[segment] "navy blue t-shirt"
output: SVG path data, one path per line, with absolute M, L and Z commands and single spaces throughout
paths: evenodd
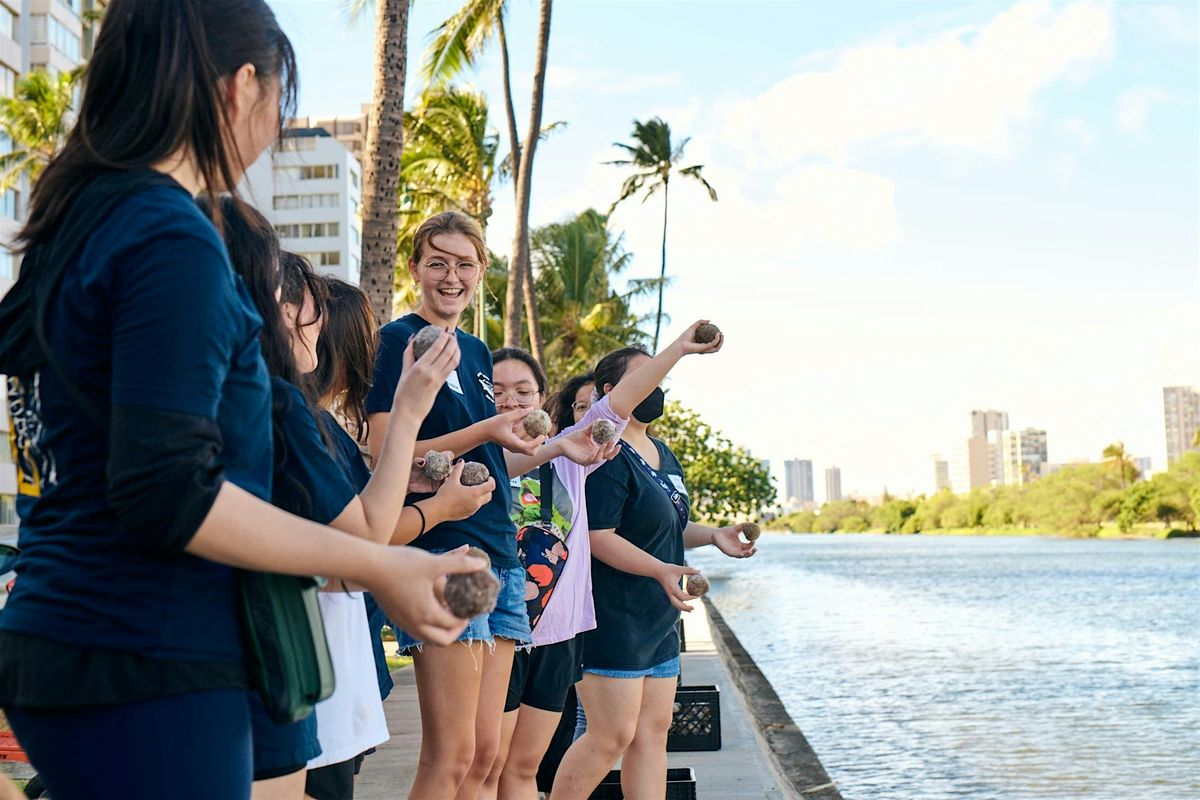
M 414 546 L 428 550 L 452 549 L 465 544 L 475 545 L 488 553 L 494 567 L 506 570 L 520 566 L 516 550 L 516 529 L 509 516 L 509 480 L 501 446 L 488 442 L 462 455 L 464 460 L 480 462 L 486 466 L 498 487 L 489 501 L 467 520 L 443 522 L 410 543 Z M 492 378 L 492 355 L 482 341 L 460 330 L 456 330 L 461 355 L 458 367 L 439 391 L 432 409 L 423 421 L 418 436 L 418 440 L 430 440 L 465 428 L 496 415 Z M 430 323 L 413 312 L 381 328 L 373 385 L 366 401 L 366 411 L 371 414 L 391 412 L 393 398 L 402 370 L 403 353 L 411 336 Z M 433 495 L 424 493 L 408 493 L 406 506 Z
M 602 669 L 645 670 L 679 655 L 680 645 L 676 624 L 680 615 L 657 580 L 616 570 L 592 556 L 593 595 L 598 626 L 584 635 L 584 666 Z M 585 485 L 589 529 L 594 530 L 615 529 L 617 534 L 665 563 L 684 565 L 683 525 L 676 507 L 661 485 L 648 474 L 630 448 L 623 445 L 618 456 L 591 473 Z M 681 465 L 664 442 L 652 439 L 660 454 L 659 476 L 680 494 L 685 505 L 689 502 L 683 487 Z
M 270 496 L 272 470 L 271 395 L 257 336 L 262 323 L 240 279 L 232 271 L 222 239 L 185 190 L 177 185 L 149 188 L 124 200 L 94 232 L 66 274 L 50 310 L 47 328 L 51 346 L 81 390 L 102 410 L 112 405 L 149 408 L 214 420 L 221 432 L 224 478 L 264 500 Z M 8 399 L 18 451 L 18 490 L 22 494 L 19 579 L 0 619 L 0 630 L 45 637 L 82 648 L 102 648 L 149 658 L 196 662 L 242 662 L 232 568 L 149 544 L 143 536 L 122 529 L 106 499 L 109 438 L 77 404 L 51 370 L 23 385 L 10 379 Z
M 358 494 L 358 488 L 352 484 L 342 463 L 343 451 L 338 446 L 331 450 L 322 434 L 317 421 L 300 389 L 282 378 L 271 377 L 276 427 L 276 460 L 272 504 L 298 516 L 326 525 L 333 521 Z

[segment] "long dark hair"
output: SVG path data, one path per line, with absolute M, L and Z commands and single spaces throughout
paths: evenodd
M 280 287 L 279 304 L 287 303 L 299 307 L 303 306 L 307 295 L 311 296 L 315 311 L 315 317 L 309 322 L 296 321 L 299 327 L 314 324 L 325 315 L 328 293 L 326 284 L 314 270 L 308 260 L 299 254 L 283 250 L 279 259 Z M 267 362 L 268 370 L 307 390 L 312 385 L 298 372 L 292 352 L 289 339 L 287 362 L 290 367 L 290 376 L 273 370 L 271 362 Z M 318 398 L 309 391 L 305 391 L 311 403 L 315 404 Z
M 540 395 L 545 398 L 547 393 L 548 383 L 544 371 L 532 354 L 520 348 L 512 347 L 503 347 L 492 352 L 493 366 L 507 360 L 517 360 L 529 367 L 533 374 Z
M 649 352 L 641 345 L 634 345 L 608 353 L 598 363 L 593 373 L 596 388 L 597 396 L 601 397 L 605 394 L 604 385 L 616 386 L 624 375 L 628 368 L 629 363 L 634 357 L 642 355 L 649 356 Z
M 320 400 L 334 394 L 334 407 L 349 424 L 357 441 L 364 442 L 368 432 L 366 397 L 371 387 L 377 346 L 377 330 L 373 310 L 368 297 L 360 288 L 330 276 L 321 276 L 319 280 L 327 290 L 325 323 L 317 346 L 319 360 L 317 369 L 306 378 L 311 394 Z
M 262 214 L 248 205 L 237 203 L 230 195 L 221 195 L 215 205 L 209 197 L 203 197 L 197 202 L 210 217 L 215 213 L 224 218 L 223 237 L 235 272 L 241 277 L 263 322 L 260 334 L 260 345 L 269 373 L 293 382 L 298 381 L 298 373 L 292 353 L 289 336 L 276 297 L 281 288 L 283 273 L 280 267 L 281 251 L 276 231 Z M 299 302 L 303 303 L 303 287 Z
M 594 373 L 584 373 L 568 380 L 547 402 L 545 407 L 557 429 L 561 431 L 575 424 L 574 407 L 575 398 L 580 388 L 595 381 Z
M 133 170 L 158 164 L 182 150 L 192 158 L 208 193 L 233 191 L 245 166 L 258 154 L 239 154 L 231 136 L 224 81 L 245 64 L 253 64 L 262 83 L 278 76 L 281 90 L 280 122 L 290 117 L 298 93 L 294 51 L 265 0 L 115 0 L 109 5 L 86 73 L 78 120 L 59 155 L 47 167 L 32 191 L 29 218 L 18 239 L 24 249 L 51 240 L 80 189 L 102 170 Z M 220 225 L 222 205 L 211 205 L 212 219 Z

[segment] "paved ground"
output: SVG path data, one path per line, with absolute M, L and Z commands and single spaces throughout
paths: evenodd
M 714 646 L 704 606 L 698 602 L 684 624 L 687 647 L 682 668 L 684 685 L 717 685 L 721 693 L 722 750 L 712 752 L 672 753 L 669 758 L 671 767 L 690 767 L 696 772 L 697 795 L 700 800 L 789 800 L 795 796 L 778 775 L 764 743 L 753 723 L 744 698 L 734 685 L 723 659 Z M 395 672 L 396 686 L 385 705 L 392 739 L 366 760 L 356 787 L 356 800 L 394 800 L 407 797 L 420 746 L 420 728 L 415 686 L 411 667 Z

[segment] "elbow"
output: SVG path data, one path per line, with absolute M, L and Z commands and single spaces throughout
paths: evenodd
M 106 497 L 121 527 L 145 540 L 152 548 L 169 552 L 183 552 L 208 514 L 224 481 L 220 430 L 213 420 L 191 415 L 146 408 L 118 407 L 113 408 L 109 459 L 106 472 Z

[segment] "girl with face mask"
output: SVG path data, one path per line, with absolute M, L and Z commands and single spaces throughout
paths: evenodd
M 698 571 L 684 565 L 684 549 L 712 545 L 731 557 L 744 558 L 756 553 L 754 546 L 741 540 L 742 524 L 716 529 L 689 521 L 689 500 L 680 463 L 664 442 L 649 436 L 648 427 L 663 414 L 665 395 L 656 385 L 632 410 L 630 422 L 621 435 L 620 455 L 595 471 L 586 482 L 586 500 L 592 558 L 592 584 L 597 626 L 585 635 L 582 656 L 583 677 L 576 688 L 587 717 L 587 731 L 571 746 L 559 766 L 551 798 L 586 798 L 620 758 L 622 765 L 622 788 L 625 797 L 660 797 L 666 794 L 666 744 L 680 663 L 677 623 L 680 611 L 692 611 L 680 580 Z M 642 370 L 651 358 L 642 348 L 631 347 L 608 354 L 597 366 L 593 375 L 601 403 Z M 723 335 L 707 345 L 694 342 L 695 329 L 707 320 L 696 322 L 667 349 L 678 353 L 715 352 L 723 345 Z

